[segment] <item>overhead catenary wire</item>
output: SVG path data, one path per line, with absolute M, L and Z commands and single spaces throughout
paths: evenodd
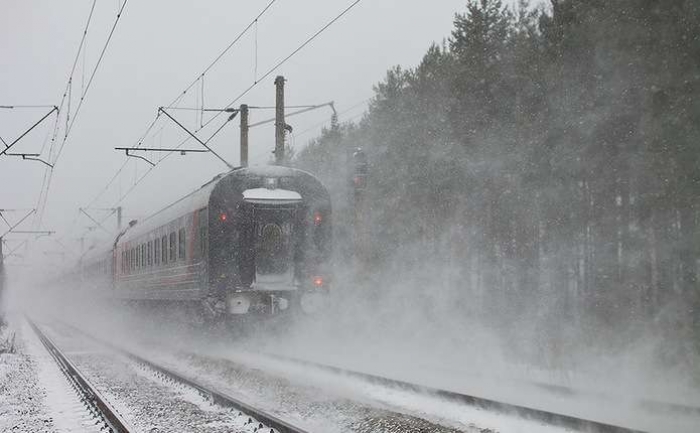
M 41 226 L 48 198 L 51 188 L 51 184 L 55 167 L 67 142 L 71 130 L 72 130 L 86 96 L 95 77 L 116 29 L 127 5 L 128 0 L 124 0 L 119 10 L 109 33 L 83 92 L 81 93 L 77 108 L 76 108 L 71 121 L 67 126 L 58 151 L 51 162 L 51 156 L 53 148 L 53 141 L 49 151 L 49 162 L 51 166 L 47 168 L 48 174 L 44 172 L 44 180 L 37 205 L 37 210 L 36 225 Z M 97 0 L 94 0 L 90 12 L 86 26 L 73 64 L 66 89 L 71 88 L 76 66 L 80 58 L 80 54 L 85 44 L 85 41 Z M 66 97 L 65 91 L 64 96 L 61 102 L 62 107 Z M 66 123 L 68 123 L 68 117 L 71 113 L 66 114 Z
M 182 95 L 186 94 L 192 87 L 196 85 L 200 78 L 210 71 L 232 47 L 236 45 L 238 42 L 257 22 L 271 7 L 277 0 L 271 0 L 261 11 L 233 40 L 202 72 L 189 84 L 181 94 Z M 174 101 L 166 107 L 171 109 L 170 105 L 172 105 L 176 102 Z
M 198 74 L 196 78 L 167 105 L 165 107 L 171 110 L 187 93 L 195 85 L 225 56 L 227 52 L 231 50 L 252 27 L 257 24 L 258 20 L 264 16 L 277 0 L 270 0 L 267 4 L 243 30 L 219 53 L 215 59 L 206 66 L 202 72 Z M 91 201 L 89 206 L 95 203 L 109 188 L 123 171 L 126 167 L 128 163 L 128 158 L 117 171 L 107 184 Z M 137 142 L 136 147 L 140 146 L 155 126 L 160 118 L 160 112 L 157 112 L 155 117 L 146 129 Z M 200 125 L 201 130 L 205 125 Z
M 0 105 L 0 109 L 4 109 L 31 108 L 51 108 L 55 106 L 53 105 Z
M 363 0 L 355 0 L 341 12 L 320 29 L 313 34 L 288 55 L 277 63 L 261 76 L 259 80 L 255 80 L 252 84 L 230 102 L 225 108 L 226 109 L 231 107 L 254 88 L 263 80 L 268 77 L 320 35 Z M 205 126 L 222 114 L 220 112 L 207 122 Z
M 11 225 L 7 219 L 6 219 L 2 213 L 2 210 L 0 210 L 0 218 L 9 226 L 7 227 L 11 227 L 12 225 L 12 223 Z
M 341 116 L 369 102 L 372 98 L 367 98 L 337 113 L 338 119 L 341 120 Z M 328 123 L 328 119 L 313 125 L 295 134 L 297 138 L 320 127 Z M 343 121 L 347 122 L 351 121 L 365 114 L 365 112 L 362 112 L 349 118 Z
M 204 124 L 204 128 L 212 122 L 228 109 L 232 107 L 237 102 L 254 88 L 263 80 L 272 74 L 280 67 L 293 57 L 321 34 L 332 25 L 345 15 L 353 8 L 363 0 L 356 0 L 321 28 L 313 34 L 288 55 L 277 63 L 264 74 L 259 80 L 255 81 L 247 88 L 236 97 L 220 111 Z M 162 161 L 169 157 L 174 152 L 170 152 L 156 162 L 156 166 Z M 207 144 L 223 128 L 220 128 L 205 141 Z M 176 148 L 176 149 L 185 144 L 190 139 L 187 136 Z M 201 131 L 202 127 L 195 132 Z
M 58 112 L 58 107 L 55 106 L 40 119 L 22 133 L 18 138 L 14 139 L 11 143 L 7 144 L 3 142 L 5 144 L 5 148 L 0 151 L 0 156 L 7 153 L 7 151 L 20 141 L 23 138 L 33 130 L 52 114 L 55 112 Z
M 79 113 L 88 92 L 91 86 L 96 74 L 108 48 L 124 10 L 129 0 L 125 0 L 122 4 L 120 9 L 113 23 L 112 27 L 105 43 L 103 46 L 97 61 L 91 73 L 84 90 L 81 94 L 79 102 L 69 126 L 67 128 L 63 139 L 53 163 L 55 165 L 66 143 L 67 139 Z
M 119 176 L 127 166 L 131 159 L 127 158 L 120 167 L 107 184 L 93 198 L 86 207 L 91 207 L 109 188 Z M 156 116 L 151 122 L 146 130 L 138 140 L 136 147 L 140 146 L 160 118 L 160 111 Z
M 224 110 L 231 108 L 237 102 L 246 95 L 262 81 L 273 73 L 307 46 L 340 19 L 361 2 L 363 0 L 355 0 L 322 27 L 306 39 L 295 49 L 289 54 L 275 64 L 225 106 Z M 119 199 L 112 207 L 115 207 L 122 203 L 135 189 L 153 170 L 156 167 L 175 152 L 175 150 L 171 152 L 167 153 L 161 158 L 156 161 L 154 165 L 148 168 L 144 173 Z M 198 132 L 210 124 L 226 111 L 220 111 L 210 119 L 200 128 L 194 132 Z M 219 133 L 228 122 L 226 122 L 204 141 L 202 142 L 207 143 Z M 192 138 L 186 137 L 174 148 L 178 149 Z M 197 81 L 196 79 L 182 94 L 186 93 Z M 273 0 L 267 7 L 274 3 Z
M 230 108 L 212 108 L 206 109 L 191 107 L 172 107 L 167 110 L 182 111 L 194 111 L 217 112 L 231 110 Z M 319 106 L 318 104 L 310 105 L 286 105 L 284 109 L 296 109 L 311 108 L 315 108 Z M 271 106 L 248 106 L 248 109 L 251 110 L 257 109 L 266 110 L 274 109 L 277 107 Z

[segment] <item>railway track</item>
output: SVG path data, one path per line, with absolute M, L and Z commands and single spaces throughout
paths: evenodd
M 318 369 L 337 374 L 360 379 L 373 383 L 423 394 L 431 395 L 455 402 L 491 411 L 515 416 L 577 431 L 584 431 L 588 433 L 645 433 L 644 431 L 535 408 L 502 402 L 466 394 L 404 381 L 298 358 L 268 353 L 259 353 L 269 358 Z M 105 341 L 98 337 L 69 325 L 65 325 L 103 345 L 107 346 L 162 376 L 194 389 L 207 399 L 220 406 L 233 408 L 255 418 L 271 428 L 273 432 L 306 432 L 304 430 L 228 395 L 205 386 L 198 382 L 183 376 L 178 373 L 163 367 L 129 351 Z M 684 413 L 694 413 L 698 408 L 662 403 L 657 404 Z M 221 357 L 211 357 L 193 353 L 193 355 L 207 359 L 227 362 L 236 365 L 245 366 L 235 360 Z M 652 400 L 642 402 L 645 406 L 652 405 Z
M 249 418 L 249 424 L 258 424 L 256 431 L 268 433 L 309 433 L 308 431 L 263 410 L 217 390 L 206 386 L 197 381 L 165 367 L 116 345 L 103 340 L 91 334 L 66 323 L 61 324 L 76 332 L 81 334 L 101 345 L 105 346 L 144 367 L 154 372 L 161 377 L 196 390 L 202 397 L 221 407 L 230 408 L 239 411 L 239 415 L 246 414 Z
M 370 382 L 412 391 L 419 393 L 425 393 L 449 400 L 492 411 L 519 416 L 528 419 L 536 420 L 548 424 L 589 433 L 645 433 L 645 432 L 624 427 L 552 412 L 534 408 L 512 404 L 418 384 L 357 371 L 283 355 L 264 353 L 262 355 L 275 359 L 279 359 L 296 364 L 320 369 L 338 374 L 361 379 Z M 694 409 L 683 407 L 683 411 Z M 236 362 L 231 360 L 221 359 L 230 362 Z
M 55 361 L 60 369 L 93 416 L 103 422 L 106 429 L 114 433 L 128 433 L 133 431 L 118 413 L 101 395 L 98 391 L 52 341 L 31 319 L 27 318 L 29 324 L 43 345 Z

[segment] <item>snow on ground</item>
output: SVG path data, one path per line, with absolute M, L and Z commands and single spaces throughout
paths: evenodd
M 333 378 L 311 371 L 298 371 L 288 364 L 274 365 L 260 359 L 244 360 L 260 349 L 298 357 L 387 377 L 487 398 L 631 427 L 652 432 L 696 433 L 700 420 L 697 416 L 673 413 L 659 413 L 633 404 L 634 395 L 623 397 L 592 392 L 575 392 L 530 383 L 524 378 L 509 378 L 504 375 L 497 376 L 486 366 L 480 369 L 467 362 L 459 368 L 462 359 L 452 359 L 426 346 L 423 356 L 404 348 L 399 341 L 385 348 L 371 339 L 362 339 L 362 345 L 337 335 L 331 339 L 326 331 L 311 326 L 303 327 L 301 332 L 275 332 L 273 336 L 256 333 L 248 338 L 236 338 L 217 332 L 189 328 L 166 318 L 120 309 L 118 314 L 100 314 L 92 317 L 90 329 L 121 345 L 138 345 L 142 355 L 164 362 L 171 367 L 213 385 L 234 396 L 269 409 L 274 413 L 299 417 L 307 421 L 310 430 L 331 431 L 366 431 L 364 419 L 377 428 L 397 412 L 458 428 L 493 429 L 501 432 L 544 431 L 544 426 L 520 418 L 482 410 L 433 397 L 401 392 L 354 378 Z M 216 361 L 216 357 L 233 359 L 248 366 L 236 369 Z M 199 358 L 172 357 L 178 351 L 199 353 Z M 363 408 L 369 408 L 376 413 L 384 411 L 382 415 L 361 417 Z M 463 352 L 479 358 L 479 346 Z
M 412 414 L 432 422 L 463 430 L 494 431 L 521 433 L 562 433 L 568 430 L 513 416 L 497 413 L 448 400 L 428 394 L 421 394 L 414 391 L 400 389 L 308 366 L 293 364 L 283 360 L 239 351 L 229 351 L 225 358 L 253 369 L 260 369 L 266 372 L 291 381 L 299 385 L 311 386 L 335 393 L 365 404 L 383 407 L 403 413 Z
M 656 411 L 640 406 L 630 398 L 590 391 L 567 391 L 553 387 L 549 388 L 520 379 L 482 375 L 469 369 L 442 369 L 435 365 L 428 365 L 405 353 L 387 353 L 368 346 L 363 347 L 334 345 L 320 350 L 310 332 L 307 345 L 294 340 L 274 346 L 278 353 L 306 358 L 311 360 L 432 387 L 470 394 L 518 405 L 542 409 L 658 433 L 673 431 L 677 433 L 696 433 L 700 420 L 697 415 Z M 506 432 L 543 431 L 544 426 L 518 417 L 474 409 L 465 405 L 460 405 L 463 416 L 457 416 L 454 406 L 434 398 L 430 404 L 424 401 L 420 404 L 431 408 L 432 420 L 451 420 L 461 426 L 465 423 Z M 229 339 L 207 344 L 192 336 L 186 342 L 182 338 L 173 340 L 158 334 L 157 341 L 147 334 L 142 337 L 150 344 L 154 343 L 167 352 L 176 346 L 185 351 L 187 346 L 204 356 L 229 358 L 241 362 L 246 355 L 242 345 Z M 353 378 L 347 385 L 352 385 L 336 392 L 351 399 L 361 396 L 399 408 L 406 412 L 424 416 L 428 412 L 405 394 L 400 398 L 388 388 L 374 388 L 372 394 Z M 292 382 L 316 386 L 326 390 L 334 381 L 318 379 L 325 376 L 312 372 L 299 375 L 289 363 L 276 366 L 258 359 L 251 359 L 246 363 L 249 367 L 277 373 L 279 377 L 291 378 Z M 394 397 L 388 401 L 382 396 L 382 389 Z M 267 345 L 266 349 L 271 349 L 273 345 Z M 307 347 L 315 350 L 303 351 Z M 648 397 L 642 393 L 641 398 Z
M 396 411 L 396 407 L 392 407 L 377 400 L 359 399 L 341 389 L 324 385 L 322 380 L 299 381 L 294 378 L 271 374 L 262 366 L 242 367 L 225 360 L 197 356 L 191 353 L 181 353 L 176 355 L 173 351 L 158 345 L 149 344 L 149 348 L 140 347 L 139 353 L 173 370 L 181 373 L 221 392 L 265 410 L 311 431 L 322 431 L 328 433 L 362 432 L 385 433 L 419 431 L 428 433 L 485 432 L 489 431 L 473 425 L 448 423 L 444 424 L 422 417 L 408 411 Z
M 513 371 L 511 375 L 497 373 L 504 370 L 498 365 L 491 370 L 488 365 L 481 365 L 468 357 L 479 358 L 479 350 L 465 351 L 465 357 L 456 359 L 426 346 L 424 354 L 418 353 L 409 345 L 403 345 L 399 342 L 392 344 L 390 350 L 370 340 L 364 340 L 361 345 L 356 341 L 348 341 L 339 337 L 333 340 L 325 338 L 323 330 L 304 327 L 304 338 L 285 338 L 275 337 L 260 345 L 269 353 L 290 356 L 376 375 L 522 406 L 540 409 L 656 433 L 665 433 L 671 431 L 678 433 L 696 433 L 700 424 L 700 417 L 693 414 L 654 410 L 639 403 L 641 399 L 666 401 L 699 406 L 698 391 L 687 388 L 677 391 L 676 398 L 660 398 L 649 391 L 640 390 L 630 395 L 623 391 L 611 392 L 616 381 L 612 378 L 605 392 L 593 384 L 600 382 L 600 378 L 591 378 L 587 384 L 581 377 L 572 388 L 554 381 L 539 384 L 532 380 L 527 380 Z M 241 350 L 230 350 L 232 357 Z M 671 395 L 669 390 L 662 395 Z
M 47 414 L 44 402 L 45 391 L 38 383 L 36 362 L 27 353 L 22 334 L 18 333 L 15 343 L 16 347 L 16 353 L 0 353 L 0 431 L 9 432 L 13 431 L 38 433 L 42 432 L 56 432 L 51 416 Z M 4 335 L 0 335 L 0 340 L 4 340 L 8 333 L 18 331 L 13 327 L 5 330 Z
M 26 321 L 22 321 L 20 326 L 27 353 L 37 365 L 37 378 L 39 386 L 44 389 L 44 402 L 47 413 L 51 418 L 56 432 L 100 432 L 103 425 L 89 412 L 56 363 Z
M 48 432 L 54 433 L 83 432 L 98 432 L 99 428 L 95 426 L 95 420 L 86 410 L 53 359 L 24 320 L 17 320 L 10 326 L 16 334 L 16 354 L 0 354 L 0 431 L 31 433 Z
M 134 362 L 100 346 L 80 335 L 55 327 L 49 327 L 45 330 L 83 374 L 102 394 L 109 402 L 138 432 L 170 432 L 253 433 L 259 423 L 248 423 L 249 416 L 239 416 L 238 412 L 212 405 L 192 390 L 163 379 L 143 368 Z

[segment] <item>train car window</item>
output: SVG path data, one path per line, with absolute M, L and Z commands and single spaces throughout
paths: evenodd
M 201 256 L 204 257 L 206 256 L 207 244 L 207 230 L 206 226 L 202 226 L 199 230 L 200 252 Z
M 207 240 L 208 215 L 208 208 L 204 208 L 199 210 L 199 243 L 200 255 L 202 258 L 206 258 L 207 249 L 207 245 L 208 239 Z
M 161 242 L 162 252 L 161 250 L 162 258 L 162 263 L 165 264 L 167 263 L 168 244 L 167 241 L 168 240 L 166 235 L 165 235 L 161 237 Z
M 182 228 L 179 230 L 178 243 L 178 258 L 183 260 L 185 259 L 186 247 L 185 249 L 186 243 L 185 230 L 186 229 Z
M 141 267 L 144 268 L 145 268 L 146 264 L 146 244 L 142 244 L 141 247 Z
M 160 238 L 156 238 L 154 241 L 154 254 L 153 252 L 154 263 L 157 267 L 160 261 Z
M 131 248 L 131 260 L 130 260 L 132 272 L 136 269 L 136 260 L 135 249 L 133 248 Z
M 173 262 L 177 260 L 176 253 L 177 252 L 176 247 L 177 247 L 176 242 L 176 234 L 175 232 L 171 232 L 169 236 L 169 258 L 171 262 Z
M 152 241 L 148 241 L 147 248 L 147 264 L 148 266 L 152 266 L 153 264 L 153 243 Z

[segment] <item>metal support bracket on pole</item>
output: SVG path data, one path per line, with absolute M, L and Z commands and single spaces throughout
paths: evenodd
M 30 153 L 5 153 L 6 156 L 17 156 L 22 157 L 23 160 L 28 160 L 41 162 L 49 167 L 53 168 L 53 165 L 39 158 L 38 158 L 40 154 Z
M 181 155 L 185 155 L 187 153 L 205 153 L 209 152 L 208 150 L 196 149 L 188 149 L 166 148 L 148 148 L 126 147 L 115 147 L 114 150 L 124 150 L 127 157 L 132 157 L 141 159 L 153 166 L 157 165 L 141 155 L 137 155 L 129 152 L 141 151 L 164 152 L 180 152 Z
M 186 132 L 199 143 L 220 160 L 230 169 L 233 170 L 235 167 L 232 165 L 217 153 L 203 141 L 197 137 L 197 136 L 178 121 L 166 111 L 163 107 L 159 107 L 159 113 L 163 113 L 182 129 Z M 233 119 L 236 115 L 233 115 L 228 118 L 227 122 Z
M 9 233 L 21 233 L 14 230 L 14 229 L 27 219 L 30 216 L 36 212 L 36 209 L 31 209 L 31 211 L 29 212 L 24 216 L 16 223 L 14 225 L 10 226 L 9 230 L 8 230 L 0 236 L 0 239 Z
M 58 112 L 59 110 L 58 106 L 53 106 L 53 108 L 40 119 L 17 138 L 8 145 L 5 143 L 6 148 L 0 151 L 0 156 L 7 153 L 7 151 L 23 138 L 30 132 L 40 124 L 54 112 Z

